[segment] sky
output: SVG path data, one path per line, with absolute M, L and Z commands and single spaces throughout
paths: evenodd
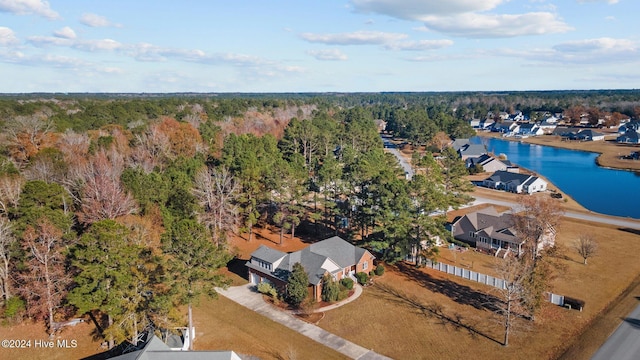
M 640 89 L 640 0 L 244 0 L 0 0 L 0 93 L 46 92 L 348 92 L 413 91 L 490 91 L 600 89 Z

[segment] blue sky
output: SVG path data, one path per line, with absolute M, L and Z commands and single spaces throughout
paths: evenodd
M 614 89 L 640 88 L 640 2 L 636 0 L 249 0 L 223 1 L 219 0 L 0 0 L 0 92 L 336 92 L 500 90 Z

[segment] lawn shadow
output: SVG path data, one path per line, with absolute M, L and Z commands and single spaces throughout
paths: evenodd
M 480 310 L 488 310 L 493 312 L 497 311 L 495 304 L 497 300 L 495 297 L 475 290 L 469 287 L 447 279 L 438 279 L 433 277 L 429 274 L 418 269 L 411 265 L 404 263 L 397 264 L 398 269 L 410 279 L 415 282 L 431 291 L 443 294 L 459 304 L 468 305 Z
M 480 337 L 494 342 L 500 345 L 503 345 L 501 341 L 497 340 L 477 329 L 475 324 L 466 321 L 462 315 L 458 313 L 451 315 L 445 314 L 442 305 L 435 302 L 428 304 L 423 303 L 417 298 L 406 294 L 386 284 L 375 283 L 375 287 L 381 290 L 386 296 L 388 300 L 404 305 L 419 311 L 425 316 L 439 320 L 441 325 L 445 326 L 449 325 L 453 325 L 456 331 L 462 330 L 466 330 L 471 337 L 475 339 Z
M 618 228 L 618 230 L 630 233 L 637 235 L 640 235 L 640 229 L 626 228 Z
M 246 265 L 245 265 L 248 260 L 246 259 L 241 259 L 236 257 L 227 263 L 227 269 L 231 272 L 239 276 L 244 279 L 248 279 L 248 269 Z
M 633 328 L 640 329 L 640 319 L 631 318 L 627 317 L 628 318 L 624 318 L 623 320 L 631 325 Z

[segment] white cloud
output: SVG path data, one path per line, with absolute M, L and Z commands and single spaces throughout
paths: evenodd
M 589 39 L 567 42 L 554 46 L 553 49 L 563 52 L 570 53 L 599 52 L 635 52 L 639 49 L 637 43 L 626 39 L 618 39 L 603 37 L 604 38 Z
M 99 51 L 110 51 L 120 49 L 123 47 L 123 44 L 111 39 L 99 39 L 95 40 L 82 40 L 76 42 L 71 46 L 76 49 L 90 52 Z
M 553 14 L 545 12 L 535 12 L 533 13 L 510 15 L 499 15 L 468 13 L 445 17 L 429 16 L 424 18 L 425 25 L 430 29 L 457 36 L 472 38 L 493 38 L 512 37 L 528 35 L 537 35 L 566 32 L 573 29 Z
M 350 0 L 356 11 L 367 13 L 376 13 L 400 19 L 423 22 L 427 29 L 457 36 L 472 38 L 488 38 L 509 37 L 555 33 L 568 31 L 573 29 L 565 23 L 552 11 L 532 12 L 520 14 L 503 14 L 487 13 L 510 0 L 446 0 Z
M 612 5 L 615 4 L 619 3 L 619 0 L 577 0 L 577 2 L 582 4 L 583 3 L 603 2 L 605 2 Z
M 453 45 L 454 41 L 444 39 L 442 40 L 427 40 L 411 41 L 407 41 L 385 44 L 385 48 L 389 50 L 417 51 L 431 50 L 444 48 Z
M 54 36 L 61 38 L 68 39 L 74 39 L 77 37 L 75 31 L 69 27 L 67 26 L 54 32 Z
M 525 51 L 521 51 L 510 49 L 504 49 L 492 50 L 492 55 L 496 55 L 521 58 L 527 61 L 540 64 L 566 66 L 570 66 L 574 64 L 600 64 L 607 65 L 621 63 L 637 63 L 640 48 L 638 43 L 627 39 L 599 38 L 574 41 L 559 44 L 550 48 L 534 49 Z
M 476 0 L 350 0 L 356 11 L 367 13 L 376 13 L 407 20 L 421 20 L 425 16 L 451 15 L 472 12 L 478 12 L 490 10 L 503 3 L 509 0 L 484 0 L 480 1 Z
M 122 27 L 122 24 L 113 23 L 106 18 L 106 17 L 95 14 L 90 13 L 86 13 L 81 16 L 80 21 L 83 24 L 90 27 Z
M 314 57 L 318 60 L 333 61 L 344 61 L 348 59 L 347 55 L 343 53 L 337 49 L 327 49 L 325 50 L 310 50 L 306 53 Z
M 355 31 L 357 32 L 345 33 L 323 34 L 304 33 L 300 35 L 302 39 L 312 43 L 321 43 L 331 45 L 375 45 L 384 44 L 392 41 L 396 41 L 407 38 L 407 34 L 381 32 L 375 31 Z
M 614 16 L 606 16 L 605 19 L 607 21 L 615 21 L 618 19 Z
M 37 0 L 0 0 L 0 12 L 7 12 L 19 15 L 38 15 L 53 20 L 59 18 L 59 14 L 51 9 L 47 1 Z
M 0 45 L 5 46 L 18 44 L 19 42 L 12 29 L 11 29 L 7 27 L 0 27 Z

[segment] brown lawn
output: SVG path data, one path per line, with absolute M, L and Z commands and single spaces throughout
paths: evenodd
M 564 268 L 553 282 L 552 288 L 556 293 L 572 296 L 587 301 L 584 311 L 567 310 L 550 304 L 545 305 L 534 323 L 524 322 L 522 329 L 513 334 L 508 347 L 502 347 L 503 334 L 495 315 L 487 309 L 491 288 L 429 269 L 416 269 L 411 266 L 388 267 L 385 275 L 376 279 L 377 286 L 367 288 L 359 300 L 327 313 L 319 325 L 325 329 L 390 357 L 407 359 L 420 358 L 456 359 L 464 358 L 490 359 L 537 359 L 556 358 L 591 325 L 591 321 L 634 281 L 640 272 L 640 262 L 636 261 L 640 249 L 640 235 L 636 232 L 565 219 L 560 228 L 557 241 L 567 258 L 557 259 Z M 583 265 L 581 259 L 571 247 L 579 233 L 594 233 L 600 247 L 598 255 L 589 260 L 589 265 Z M 494 258 L 471 251 L 458 255 L 457 262 L 463 265 L 473 261 L 474 270 L 491 269 Z M 442 258 L 452 261 L 451 253 L 444 252 Z

